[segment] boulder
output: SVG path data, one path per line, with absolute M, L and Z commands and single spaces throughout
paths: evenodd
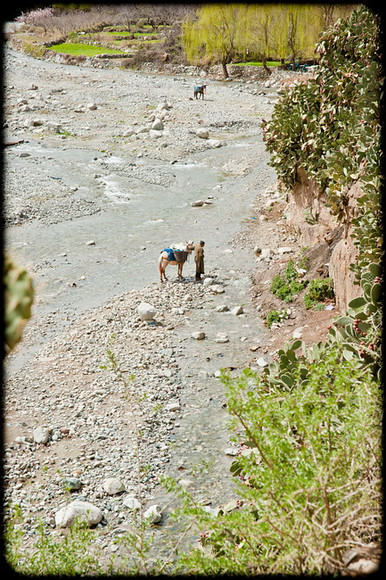
M 201 331 L 196 331 L 191 334 L 191 337 L 197 340 L 201 340 L 205 339 L 205 332 Z
M 160 130 L 154 130 L 152 128 L 149 132 L 149 137 L 155 139 L 161 138 L 163 135 L 162 131 Z
M 138 307 L 137 310 L 139 316 L 142 321 L 144 321 L 153 320 L 155 315 L 156 315 L 156 310 L 154 306 L 149 303 L 145 302 L 141 302 Z
M 197 136 L 203 139 L 208 139 L 209 137 L 209 132 L 207 129 L 201 128 L 197 130 L 196 133 Z
M 218 148 L 222 146 L 222 142 L 220 140 L 214 139 L 208 139 L 208 145 L 212 148 Z
M 151 126 L 151 129 L 157 131 L 161 131 L 164 129 L 164 125 L 162 121 L 158 118 L 156 118 L 153 122 Z
M 229 311 L 229 307 L 225 304 L 224 304 L 217 306 L 215 309 L 215 311 L 220 312 L 227 312 Z
M 35 428 L 33 432 L 33 438 L 35 443 L 42 444 L 46 445 L 50 438 L 51 432 L 49 428 L 42 426 Z
M 271 256 L 275 253 L 274 252 L 272 249 L 268 248 L 265 248 L 261 250 L 261 254 L 260 252 L 262 258 L 266 258 Z
M 211 285 L 210 288 L 211 291 L 216 294 L 221 294 L 225 292 L 225 290 L 223 286 L 218 284 L 213 284 L 215 285 Z
M 124 491 L 125 491 L 125 486 L 122 481 L 116 478 L 112 477 L 111 478 L 107 478 L 103 483 L 103 488 L 105 492 L 109 495 L 115 495 Z
M 144 518 L 150 522 L 150 523 L 155 524 L 160 523 L 162 519 L 162 511 L 160 506 L 155 504 L 155 505 L 150 506 L 144 513 Z
M 216 336 L 215 341 L 217 343 L 225 343 L 229 342 L 229 338 L 227 334 L 223 332 L 218 332 Z
M 71 526 L 76 518 L 80 518 L 86 521 L 88 526 L 96 525 L 102 520 L 103 516 L 102 511 L 91 503 L 79 500 L 74 501 L 61 509 L 55 514 L 55 524 L 57 528 L 66 528 Z
M 168 403 L 165 407 L 165 410 L 170 412 L 171 411 L 176 411 L 180 410 L 180 403 L 177 401 L 175 402 Z
M 235 316 L 239 315 L 243 313 L 243 306 L 240 305 L 235 307 L 231 310 L 231 314 Z
M 129 509 L 134 511 L 135 510 L 139 510 L 141 506 L 141 504 L 139 500 L 133 496 L 128 496 L 123 500 L 123 504 Z
M 260 367 L 264 367 L 268 365 L 268 362 L 262 357 L 260 357 L 260 358 L 256 360 L 257 363 Z
M 209 277 L 208 277 L 203 280 L 203 286 L 209 286 L 213 284 L 214 280 L 213 278 Z
M 82 486 L 82 481 L 78 478 L 73 477 L 69 477 L 61 480 L 61 487 L 66 491 L 75 491 L 79 490 Z

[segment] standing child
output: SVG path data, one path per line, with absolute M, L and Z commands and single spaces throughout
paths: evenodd
M 201 279 L 201 274 L 204 275 L 204 249 L 205 243 L 204 241 L 200 241 L 198 245 L 197 243 L 194 248 L 194 258 L 196 266 L 196 273 L 195 277 L 197 281 Z

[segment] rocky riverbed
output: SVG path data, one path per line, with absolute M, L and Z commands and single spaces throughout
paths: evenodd
M 172 475 L 191 491 L 199 502 L 214 509 L 236 498 L 228 468 L 238 450 L 230 441 L 224 387 L 218 377 L 223 367 L 236 376 L 246 365 L 258 368 L 268 363 L 280 342 L 297 328 L 293 312 L 285 331 L 274 334 L 265 328 L 261 317 L 262 299 L 275 269 L 299 251 L 296 237 L 286 226 L 283 197 L 277 192 L 275 172 L 269 167 L 260 129 L 261 119 L 270 117 L 278 90 L 257 82 L 220 82 L 205 78 L 208 88 L 205 100 L 193 100 L 193 80 L 185 75 L 167 76 L 112 69 L 80 68 L 31 58 L 7 48 L 5 54 L 5 99 L 6 140 L 4 204 L 6 245 L 11 255 L 33 275 L 36 289 L 34 312 L 23 339 L 6 360 L 5 419 L 5 503 L 21 505 L 28 542 L 33 540 L 39 518 L 58 530 L 57 512 L 75 499 L 92 503 L 100 512 L 103 535 L 95 538 L 108 554 L 119 550 L 113 540 L 131 526 L 133 510 L 159 504 L 163 518 L 156 526 L 155 551 L 162 554 L 166 537 L 173 539 L 174 528 L 169 519 L 169 499 L 159 484 L 160 475 Z M 202 283 L 195 283 L 193 259 L 184 266 L 185 280 L 179 281 L 172 266 L 167 269 L 168 282 L 160 284 L 157 263 L 160 251 L 174 242 L 205 239 L 206 276 Z M 140 319 L 138 306 L 145 301 L 156 309 L 153 320 Z M 251 291 L 251 274 L 258 272 L 261 282 Z M 256 245 L 268 251 L 256 257 Z M 328 315 L 317 312 L 323 325 Z

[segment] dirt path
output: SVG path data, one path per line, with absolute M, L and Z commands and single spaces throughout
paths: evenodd
M 167 498 L 159 485 L 159 475 L 173 475 L 191 490 L 199 500 L 213 507 L 231 500 L 234 494 L 228 471 L 232 460 L 223 385 L 218 379 L 219 368 L 232 368 L 235 374 L 261 353 L 272 354 L 272 340 L 251 300 L 250 277 L 256 267 L 255 242 L 272 247 L 296 242 L 280 222 L 269 224 L 258 217 L 273 197 L 280 201 L 261 137 L 260 120 L 270 115 L 276 94 L 254 84 L 208 82 L 207 100 L 191 100 L 193 80 L 185 77 L 159 77 L 118 70 L 84 69 L 38 61 L 12 51 L 6 51 L 6 103 L 7 139 L 23 141 L 6 149 L 6 244 L 14 258 L 34 275 L 36 293 L 34 312 L 22 342 L 7 359 L 6 420 L 6 502 L 19 503 L 31 523 L 30 539 L 39 517 L 52 524 L 55 511 L 76 497 L 88 500 L 101 508 L 107 522 L 101 546 L 112 551 L 113 539 L 130 525 L 131 513 L 122 501 L 134 494 L 145 508 L 157 502 L 165 509 L 163 526 L 157 531 L 161 546 L 174 529 L 168 518 Z M 185 265 L 185 282 L 176 282 L 173 267 L 168 267 L 169 283 L 159 284 L 156 259 L 165 245 L 188 240 L 205 239 L 206 278 L 212 278 L 212 283 L 194 284 L 194 262 Z M 107 348 L 112 347 L 121 370 L 135 378 L 124 383 L 105 367 Z M 154 324 L 139 322 L 136 308 L 141 301 L 151 302 L 157 310 Z M 140 487 L 136 478 L 138 431 L 133 426 L 134 417 L 141 427 L 141 464 L 147 466 Z M 118 478 L 126 485 L 123 495 L 108 495 L 102 484 L 109 476 Z M 47 444 L 36 443 L 33 429 L 46 426 L 50 433 Z M 63 491 L 63 480 L 76 477 L 80 482 L 80 491 Z M 205 340 L 194 340 L 193 332 L 205 331 Z M 149 128 L 158 118 L 164 129 Z M 199 129 L 209 130 L 206 139 L 196 134 Z M 231 313 L 235 306 L 243 306 L 242 314 Z M 198 199 L 206 203 L 198 207 L 191 206 Z

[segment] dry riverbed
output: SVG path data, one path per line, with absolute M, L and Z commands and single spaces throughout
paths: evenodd
M 5 502 L 22 506 L 28 541 L 34 539 L 39 518 L 57 531 L 55 517 L 60 509 L 76 499 L 92 503 L 103 515 L 96 541 L 110 554 L 119 550 L 113 540 L 129 528 L 137 501 L 144 510 L 156 504 L 162 509 L 162 519 L 155 529 L 158 554 L 164 550 L 165 537 L 173 538 L 169 499 L 159 484 L 160 475 L 172 475 L 192 492 L 198 501 L 213 508 L 235 498 L 229 467 L 237 450 L 230 442 L 224 388 L 218 377 L 220 369 L 227 368 L 235 376 L 247 365 L 258 368 L 270 361 L 277 348 L 296 331 L 310 342 L 322 337 L 332 313 L 305 314 L 297 302 L 285 326 L 268 332 L 261 316 L 267 304 L 269 283 L 276 270 L 301 251 L 295 235 L 286 227 L 284 199 L 276 189 L 276 178 L 263 145 L 260 122 L 271 114 L 278 92 L 261 84 L 207 80 L 208 90 L 206 100 L 192 100 L 194 79 L 182 75 L 160 76 L 120 70 L 83 68 L 36 60 L 7 48 L 5 55 L 5 118 L 6 122 L 5 195 L 6 244 L 11 255 L 33 275 L 36 291 L 34 313 L 22 341 L 6 361 L 5 420 Z M 185 281 L 177 281 L 174 267 L 167 268 L 169 281 L 161 285 L 156 265 L 160 251 L 174 242 L 205 239 L 206 276 L 203 283 L 194 283 L 194 260 L 184 266 Z M 151 303 L 157 311 L 153 321 L 140 321 L 137 309 L 141 302 Z M 255 246 L 272 250 L 263 258 L 255 256 Z M 252 273 L 259 282 L 252 287 Z

